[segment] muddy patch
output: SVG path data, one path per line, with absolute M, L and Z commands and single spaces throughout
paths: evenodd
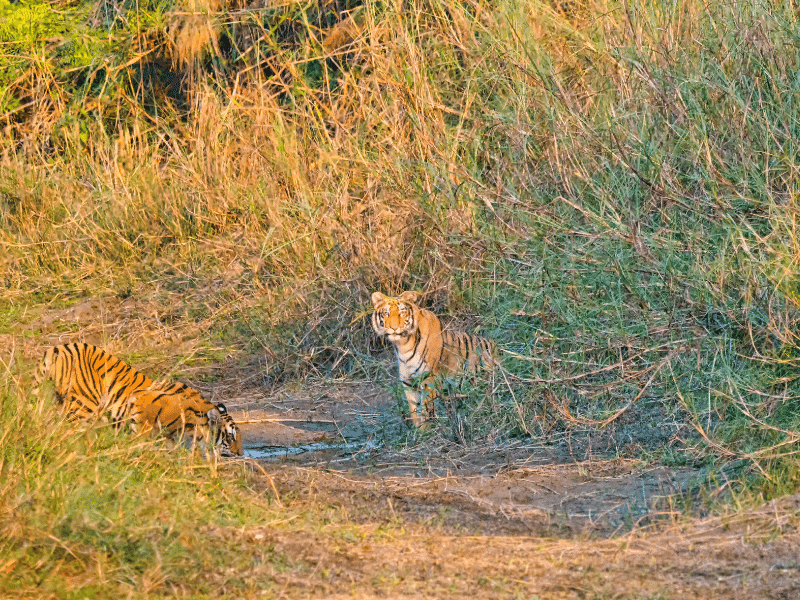
M 245 455 L 258 460 L 275 461 L 301 456 L 304 463 L 312 464 L 319 460 L 351 456 L 373 451 L 381 446 L 380 438 L 391 420 L 395 402 L 389 394 L 364 382 L 332 384 L 310 384 L 302 386 L 288 385 L 267 397 L 260 398 L 249 395 L 225 401 L 240 426 L 245 443 Z
M 433 525 L 456 533 L 550 535 L 608 535 L 662 518 L 676 517 L 674 498 L 683 495 L 697 474 L 697 470 L 653 466 L 637 460 L 598 454 L 574 456 L 572 443 L 537 444 L 534 440 L 493 442 L 487 441 L 462 445 L 449 441 L 435 431 L 418 436 L 403 427 L 392 395 L 366 382 L 287 386 L 266 397 L 243 396 L 225 401 L 244 432 L 245 455 L 259 461 L 273 476 L 282 493 L 322 495 L 352 514 L 388 522 L 398 519 Z

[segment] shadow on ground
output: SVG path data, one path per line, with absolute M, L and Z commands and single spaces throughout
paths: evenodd
M 296 487 L 298 477 L 305 488 L 310 486 L 352 509 L 351 514 L 384 519 L 398 518 L 435 525 L 448 531 L 486 535 L 499 534 L 557 535 L 574 534 L 607 536 L 659 518 L 676 516 L 673 497 L 683 495 L 697 471 L 649 465 L 633 459 L 591 456 L 576 461 L 567 444 L 538 445 L 531 440 L 459 445 L 432 431 L 411 443 L 400 443 L 404 436 L 415 436 L 400 423 L 392 396 L 366 382 L 285 386 L 266 398 L 247 396 L 226 400 L 229 409 L 242 427 L 246 454 L 260 462 L 286 490 Z

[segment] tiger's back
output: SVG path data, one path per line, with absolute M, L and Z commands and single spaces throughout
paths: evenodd
M 424 402 L 426 413 L 432 417 L 435 412 L 433 400 L 436 394 L 430 387 L 434 375 L 472 373 L 482 368 L 492 368 L 496 362 L 496 344 L 489 339 L 459 331 L 444 330 L 438 317 L 430 311 L 420 308 L 417 303 L 420 296 L 419 292 L 407 291 L 396 297 L 389 297 L 379 292 L 372 293 L 373 312 L 372 321 L 373 328 L 378 335 L 386 336 L 395 346 L 398 362 L 398 369 L 414 424 L 418 427 L 424 419 L 418 415 L 418 407 L 422 394 L 415 387 L 415 381 L 422 379 L 421 387 L 425 394 Z
M 456 374 L 460 372 L 473 373 L 483 368 L 491 368 L 495 366 L 497 352 L 496 345 L 493 341 L 483 337 L 459 331 L 452 331 L 444 329 L 442 333 L 442 350 L 439 362 L 433 373 L 438 374 L 447 373 Z
M 105 416 L 117 427 L 129 417 L 130 409 L 128 401 L 131 394 L 150 387 L 154 381 L 115 356 L 100 348 L 87 343 L 70 343 L 48 348 L 39 364 L 36 374 L 36 387 L 33 391 L 37 396 L 45 380 L 53 380 L 56 400 L 63 404 L 66 417 L 84 419 Z

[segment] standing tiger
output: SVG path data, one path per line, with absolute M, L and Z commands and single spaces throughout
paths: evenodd
M 224 455 L 242 455 L 242 441 L 238 427 L 222 404 L 215 405 L 209 402 L 196 390 L 182 383 L 157 383 L 115 356 L 98 347 L 83 343 L 71 343 L 47 349 L 37 369 L 35 394 L 38 395 L 44 380 L 53 380 L 57 401 L 63 404 L 68 419 L 107 418 L 114 427 L 118 428 L 128 423 L 134 431 L 163 431 L 172 437 L 191 433 L 196 441 L 202 439 L 205 445 Z
M 496 363 L 496 345 L 488 339 L 463 332 L 444 330 L 438 317 L 433 313 L 418 306 L 420 294 L 414 291 L 405 291 L 398 297 L 389 297 L 379 292 L 374 292 L 371 297 L 374 308 L 372 319 L 373 328 L 378 335 L 385 336 L 394 344 L 398 360 L 399 371 L 413 424 L 418 427 L 429 418 L 435 416 L 434 398 L 436 394 L 431 385 L 435 375 L 474 372 L 483 367 L 492 368 Z M 419 415 L 421 398 L 423 398 L 424 416 Z M 421 387 L 415 387 L 415 381 L 421 381 Z

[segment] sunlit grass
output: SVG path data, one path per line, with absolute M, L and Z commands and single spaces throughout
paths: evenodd
M 245 549 L 240 538 L 244 532 L 286 520 L 281 502 L 271 493 L 260 494 L 249 487 L 253 465 L 239 461 L 212 463 L 175 449 L 168 451 L 156 440 L 116 436 L 108 428 L 71 425 L 65 422 L 51 400 L 33 401 L 18 395 L 10 371 L 3 374 L 0 396 L 0 504 L 3 508 L 0 514 L 0 588 L 9 595 L 66 597 L 66 593 L 88 597 L 112 593 L 145 597 L 152 593 L 184 593 L 188 589 L 213 596 L 236 589 L 255 589 L 242 581 L 230 582 L 230 567 L 247 563 L 259 573 L 258 589 L 270 590 L 273 575 L 290 564 L 270 547 L 255 545 Z

